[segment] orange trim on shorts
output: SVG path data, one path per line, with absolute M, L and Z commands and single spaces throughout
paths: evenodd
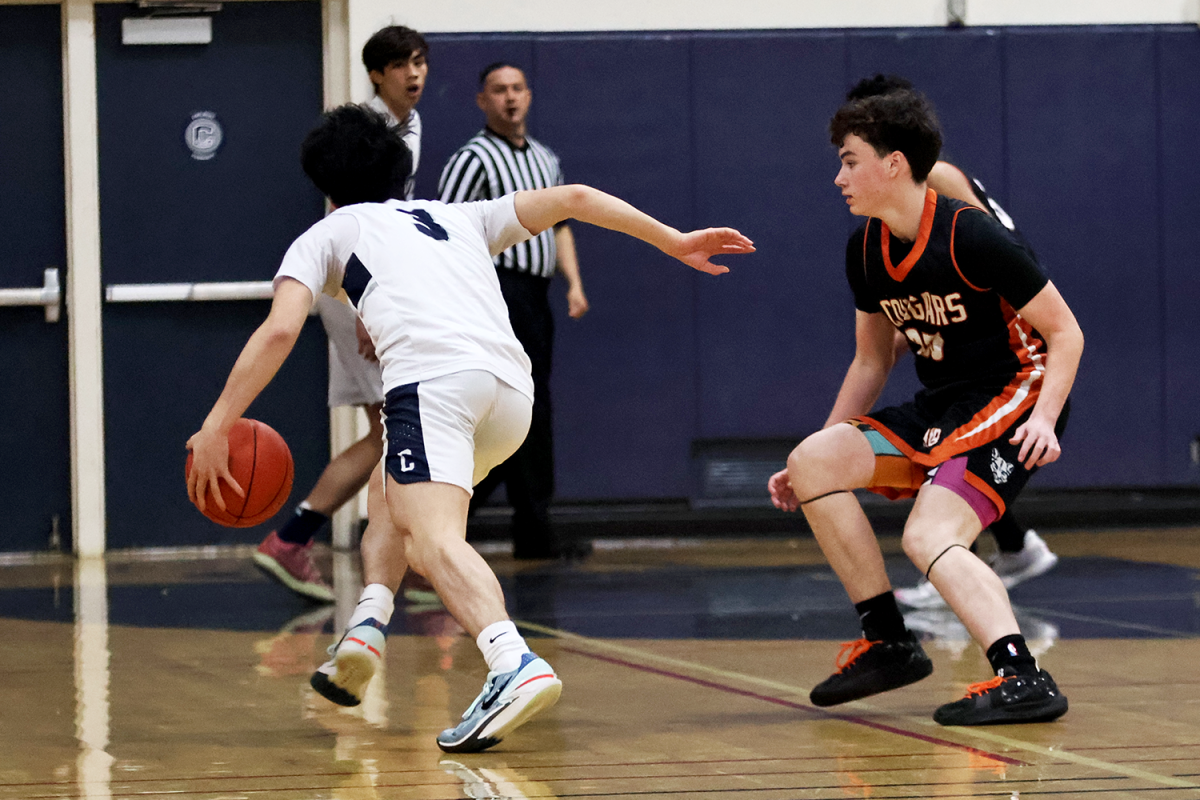
M 924 207 L 921 218 L 917 237 L 909 253 L 898 266 L 893 266 L 890 256 L 890 231 L 887 225 L 881 221 L 881 247 L 883 261 L 888 274 L 894 281 L 902 282 L 923 254 L 929 239 L 935 215 L 937 195 L 932 188 L 927 188 Z
M 943 437 L 942 442 L 931 451 L 930 455 L 936 457 L 938 463 L 992 441 L 1011 427 L 1018 419 L 1035 405 L 1039 396 L 1044 372 L 1044 341 L 1034 335 L 1032 326 L 1017 314 L 1008 303 L 1000 301 L 1008 326 L 1010 347 L 1019 360 L 1020 368 L 1002 392 L 968 421 Z
M 905 455 L 899 456 L 875 455 L 875 468 L 869 485 L 863 488 L 892 500 L 915 497 L 917 492 L 926 479 L 926 468 L 914 460 L 915 451 L 884 425 L 873 419 L 861 415 L 846 421 L 851 424 L 856 422 L 878 432 Z
M 874 491 L 878 489 L 888 489 L 893 491 L 897 497 L 912 497 L 925 481 L 927 477 L 925 469 L 906 456 L 875 456 L 875 470 L 868 488 Z
M 998 510 L 997 519 L 1005 513 L 1006 505 L 1003 499 L 999 496 L 988 482 L 973 473 L 968 469 L 964 471 L 964 481 L 979 491 L 993 503 Z

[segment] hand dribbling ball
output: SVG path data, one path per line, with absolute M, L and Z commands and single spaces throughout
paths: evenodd
M 289 496 L 294 476 L 294 464 L 289 448 L 283 439 L 274 429 L 260 421 L 241 418 L 233 426 L 228 435 L 229 449 L 229 471 L 246 494 L 241 498 L 223 479 L 219 484 L 225 505 L 224 512 L 220 509 L 210 487 L 206 488 L 204 516 L 226 527 L 250 527 L 266 521 L 277 513 Z M 190 474 L 194 456 L 189 452 L 185 468 L 185 477 Z

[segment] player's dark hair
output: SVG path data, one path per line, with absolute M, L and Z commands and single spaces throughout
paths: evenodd
M 494 72 L 500 69 L 507 68 L 517 69 L 525 76 L 524 69 L 511 63 L 504 61 L 497 61 L 489 64 L 480 72 L 478 83 L 480 89 L 482 90 L 486 83 L 489 76 Z
M 900 76 L 892 74 L 886 75 L 879 73 L 861 80 L 846 94 L 845 101 L 859 100 L 867 97 L 885 94 L 895 91 L 904 90 L 914 91 L 915 87 L 912 82 Z
M 304 171 L 320 191 L 339 207 L 366 202 L 381 202 L 393 197 L 403 199 L 404 185 L 411 171 L 412 155 L 397 129 L 390 126 L 385 116 L 365 106 L 346 104 L 324 113 L 318 126 L 305 137 L 301 147 L 301 160 Z
M 830 139 L 835 146 L 842 147 L 848 135 L 856 135 L 869 144 L 881 158 L 895 151 L 901 152 L 908 161 L 914 182 L 919 183 L 925 180 L 938 159 L 942 142 L 940 127 L 931 103 L 920 93 L 910 90 L 899 90 L 845 102 L 830 121 Z
M 419 32 L 405 26 L 394 25 L 380 29 L 369 38 L 362 50 L 362 61 L 368 71 L 384 72 L 388 66 L 396 62 L 405 62 L 415 53 L 419 52 L 422 56 L 428 57 L 429 48 L 427 42 Z

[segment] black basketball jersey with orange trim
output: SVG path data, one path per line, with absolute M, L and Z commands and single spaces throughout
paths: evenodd
M 993 391 L 1025 407 L 1036 398 L 1044 368 L 1045 344 L 1042 336 L 1015 311 L 1027 303 L 1049 282 L 1033 258 L 993 217 L 972 205 L 942 197 L 928 189 L 918 237 L 911 245 L 894 237 L 880 219 L 870 219 L 852 235 L 847 248 L 846 269 L 859 311 L 884 314 L 903 333 L 916 357 L 917 375 L 927 391 L 950 403 L 960 391 Z

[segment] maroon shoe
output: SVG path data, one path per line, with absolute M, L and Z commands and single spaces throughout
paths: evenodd
M 273 530 L 259 546 L 253 556 L 255 564 L 268 575 L 293 591 L 309 599 L 324 603 L 334 603 L 332 587 L 324 580 L 312 559 L 312 542 L 302 545 L 285 542 Z

